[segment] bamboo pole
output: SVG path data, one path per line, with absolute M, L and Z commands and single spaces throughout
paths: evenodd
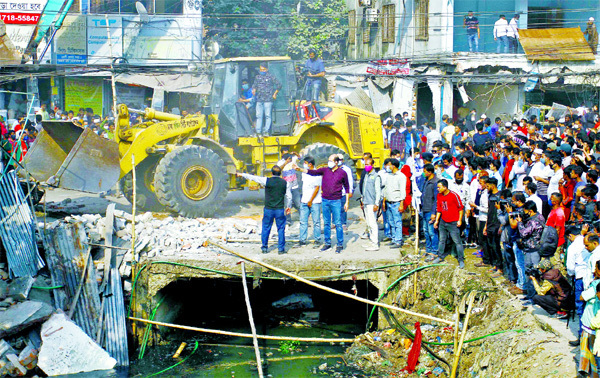
M 233 332 L 202 328 L 186 326 L 169 323 L 167 323 L 132 317 L 127 318 L 133 321 L 137 322 L 178 329 L 199 332 L 223 335 L 228 336 L 248 338 L 253 338 L 253 335 L 244 333 Z M 281 341 L 289 341 L 312 342 L 318 343 L 333 342 L 337 343 L 354 342 L 355 338 L 305 338 L 281 336 L 255 335 L 259 339 Z
M 343 360 L 344 355 L 340 354 L 332 354 L 328 355 L 322 355 L 300 356 L 292 356 L 288 357 L 272 358 L 268 360 L 271 362 L 280 362 L 293 361 L 305 359 L 320 359 L 339 358 Z M 239 362 L 223 364 L 216 365 L 210 366 L 206 368 L 207 370 L 219 368 L 230 368 L 238 366 L 248 365 L 253 362 L 247 361 L 242 361 L 244 362 Z
M 220 248 L 225 251 L 231 254 L 264 267 L 282 274 L 313 287 L 354 300 L 375 306 L 381 307 L 400 312 L 420 318 L 429 320 L 449 325 L 453 325 L 453 322 L 443 319 L 419 313 L 382 303 L 363 298 L 347 293 L 333 289 L 327 287 L 301 277 L 266 263 L 247 257 L 220 245 L 209 240 L 208 243 Z
M 462 348 L 468 327 L 468 324 L 473 305 L 475 297 L 475 292 L 471 292 L 469 300 L 469 303 L 462 334 L 461 335 L 460 341 L 458 345 L 458 349 L 455 352 L 454 360 L 452 368 L 451 378 L 455 378 L 458 373 L 458 366 Z
M 131 243 L 132 261 L 133 259 L 131 276 L 136 278 L 137 264 L 137 260 L 135 250 L 135 219 L 136 207 L 137 195 L 135 156 L 133 153 L 131 157 L 132 169 L 132 215 L 131 226 L 132 224 L 131 233 Z M 132 314 L 136 316 L 137 297 L 135 289 L 132 293 L 131 302 L 131 306 Z M 135 322 L 132 326 L 132 333 L 137 336 L 137 330 Z M 116 105 L 116 99 L 115 101 L 115 107 Z M 116 112 L 116 106 L 115 108 L 115 114 Z M 138 337 L 134 337 L 135 340 Z
M 245 262 L 241 261 L 242 276 L 242 280 L 243 286 L 246 305 L 248 313 L 249 320 L 252 333 L 254 349 L 257 362 L 258 373 L 260 378 L 264 377 L 262 368 L 262 364 L 260 352 L 258 345 L 258 341 L 253 316 L 248 290 L 246 279 Z

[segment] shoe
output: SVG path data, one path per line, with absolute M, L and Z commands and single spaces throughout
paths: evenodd
M 432 264 L 436 264 L 445 261 L 443 260 L 439 257 L 435 257 L 431 262 Z
M 261 247 L 261 250 L 263 254 L 267 254 L 268 253 L 268 249 L 265 247 Z
M 308 244 L 307 241 L 299 241 L 298 244 L 300 246 L 304 246 Z
M 365 247 L 365 251 L 377 251 L 379 250 L 379 246 L 375 245 L 372 245 L 370 246 L 366 248 Z
M 570 341 L 568 342 L 570 346 L 575 347 L 579 346 L 580 344 L 580 339 L 575 339 L 577 340 Z
M 337 253 L 341 253 L 343 249 L 343 246 L 336 246 L 335 252 Z
M 389 237 L 384 237 L 382 240 L 382 242 L 387 242 L 393 240 Z
M 514 295 L 519 295 L 524 293 L 524 291 L 516 286 L 513 287 L 509 289 L 509 293 L 513 294 Z
M 330 228 L 333 229 L 337 228 L 336 227 L 336 225 L 335 224 L 331 224 Z
M 521 303 L 523 307 L 529 307 L 533 305 L 533 302 L 530 300 L 524 300 L 526 301 L 522 301 Z
M 320 250 L 322 252 L 326 251 L 330 249 L 331 249 L 331 244 L 324 244 Z
M 489 267 L 489 265 L 482 262 L 477 263 L 473 265 L 476 267 Z
M 288 253 L 284 250 L 279 250 L 278 253 L 280 255 Z
M 567 312 L 562 311 L 558 311 L 557 313 L 552 316 L 558 319 L 568 319 L 569 315 Z
M 343 231 L 348 231 L 348 226 L 344 224 L 342 227 L 343 229 Z
M 465 264 L 464 261 L 460 261 L 459 264 L 459 269 L 463 269 L 465 268 Z
M 362 239 L 367 239 L 369 238 L 369 234 L 367 232 L 363 233 L 360 237 Z

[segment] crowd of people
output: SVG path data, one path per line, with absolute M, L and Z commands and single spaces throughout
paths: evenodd
M 451 255 L 456 257 L 460 269 L 465 268 L 465 248 L 477 256 L 476 268 L 487 269 L 493 278 L 505 278 L 510 293 L 520 296 L 524 307 L 538 305 L 554 317 L 565 319 L 575 312 L 579 318 L 579 338 L 570 343 L 581 348 L 581 370 L 589 373 L 596 372 L 596 353 L 600 353 L 600 341 L 594 349 L 595 333 L 600 326 L 600 213 L 600 126 L 598 107 L 588 109 L 581 108 L 557 120 L 551 116 L 539 123 L 537 116 L 515 120 L 492 119 L 483 113 L 479 118 L 474 109 L 458 123 L 444 114 L 439 128 L 426 123 L 415 128 L 415 123 L 405 112 L 383 122 L 382 136 L 391 156 L 382 162 L 379 171 L 371 154 L 365 153 L 360 166 L 364 167 L 355 189 L 352 171 L 344 161 L 344 154 L 331 154 L 326 167 L 316 168 L 314 157 L 298 155 L 283 148 L 282 159 L 272 170 L 276 180 L 271 183 L 263 178 L 242 174 L 245 178 L 266 184 L 266 203 L 263 229 L 268 231 L 275 220 L 280 232 L 278 251 L 285 254 L 285 224 L 291 222 L 289 214 L 293 206 L 300 211 L 300 245 L 306 245 L 308 238 L 308 218 L 313 218 L 313 240 L 322 252 L 332 248 L 332 228 L 336 231 L 336 252 L 343 252 L 348 207 L 351 198 L 358 199 L 364 214 L 364 251 L 378 251 L 385 242 L 389 248 L 401 248 L 407 235 L 419 232 L 426 260 L 439 263 Z M 263 252 L 268 254 L 268 236 L 263 233 Z M 383 232 L 380 236 L 378 218 L 382 216 Z

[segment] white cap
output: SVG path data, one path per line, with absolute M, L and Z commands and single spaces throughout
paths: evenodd
M 512 125 L 512 123 L 507 121 L 506 123 L 505 121 L 505 127 L 511 127 Z
M 563 118 L 565 117 L 561 118 L 557 121 L 560 123 L 565 123 L 565 118 Z
M 540 155 L 544 154 L 543 153 L 543 150 L 538 148 L 534 150 L 534 153 Z
M 480 118 L 484 119 L 488 117 L 487 116 L 484 112 L 484 114 L 482 114 Z
M 594 17 L 590 17 L 590 18 L 587 20 L 591 22 L 595 21 Z

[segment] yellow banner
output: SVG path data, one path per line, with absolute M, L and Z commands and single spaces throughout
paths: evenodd
M 102 115 L 102 106 L 103 102 L 102 91 L 102 78 L 65 78 L 65 110 L 69 111 L 72 110 L 76 115 L 79 108 L 91 108 L 94 110 L 94 114 Z

